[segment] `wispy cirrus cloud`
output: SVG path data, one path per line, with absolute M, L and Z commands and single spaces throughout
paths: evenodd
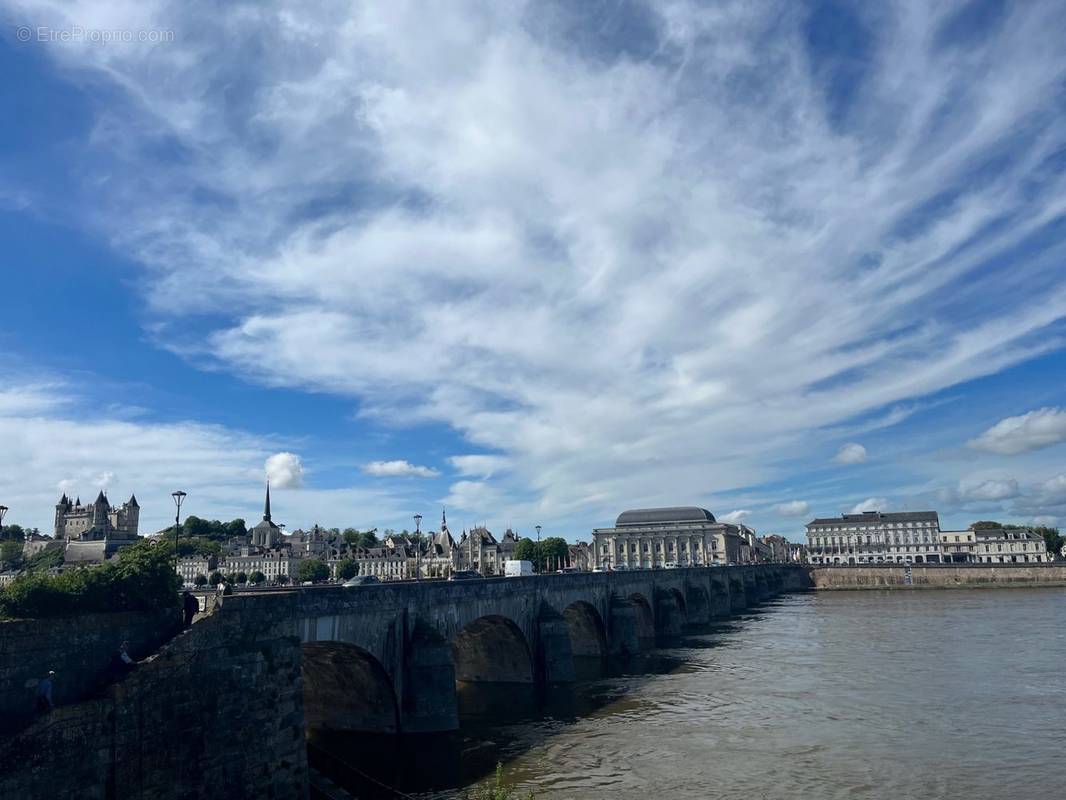
M 1066 315 L 1060 246 L 1039 237 L 1066 209 L 1066 174 L 1050 167 L 1066 140 L 1054 97 L 1066 74 L 1061 3 L 1018 3 L 976 44 L 952 46 L 953 8 L 939 5 L 856 7 L 847 17 L 871 42 L 858 55 L 811 50 L 806 10 L 789 3 L 627 5 L 628 25 L 605 27 L 562 4 L 447 4 L 428 26 L 420 4 L 304 4 L 297 15 L 242 2 L 214 10 L 210 27 L 194 5 L 150 0 L 122 9 L 143 25 L 177 30 L 167 48 L 49 46 L 68 79 L 107 82 L 120 102 L 101 108 L 84 154 L 88 182 L 107 176 L 110 191 L 81 214 L 119 250 L 143 266 L 161 341 L 189 358 L 260 382 L 349 396 L 373 419 L 441 423 L 511 465 L 505 472 L 460 462 L 452 498 L 536 509 L 542 516 L 612 518 L 621 507 L 686 503 L 780 477 L 781 458 L 810 452 L 824 429 L 993 373 L 1059 346 L 1050 332 Z M 9 18 L 41 24 L 108 27 L 118 14 L 110 4 L 86 2 L 72 8 L 28 0 L 9 4 Z M 162 142 L 182 156 L 162 163 L 142 160 Z M 860 66 L 845 88 L 835 55 Z M 859 464 L 866 450 L 854 442 L 836 460 Z

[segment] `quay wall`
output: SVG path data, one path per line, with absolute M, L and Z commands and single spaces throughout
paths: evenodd
M 56 705 L 67 705 L 105 686 L 110 660 L 124 641 L 128 641 L 131 656 L 142 659 L 174 635 L 179 623 L 177 612 L 132 613 L 87 614 L 74 617 L 0 621 L 0 736 L 21 729 L 33 716 L 38 681 L 53 669 L 57 673 L 53 687 L 53 700 Z
M 1066 564 L 931 564 L 910 566 L 910 582 L 906 577 L 908 569 L 905 565 L 822 566 L 810 567 L 811 586 L 816 590 L 912 589 L 1001 588 L 1013 588 L 1037 586 L 1066 586 Z
M 299 643 L 294 626 L 279 614 L 245 614 L 237 603 L 221 607 L 175 638 L 120 681 L 88 700 L 55 708 L 12 737 L 0 738 L 0 797 L 27 800 L 165 800 L 218 797 L 234 800 L 307 798 L 308 784 Z M 268 597 L 259 601 L 258 611 L 272 604 Z

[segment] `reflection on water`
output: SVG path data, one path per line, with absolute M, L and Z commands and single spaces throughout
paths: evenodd
M 631 664 L 583 664 L 580 683 L 537 693 L 529 686 L 460 686 L 461 732 L 447 736 L 399 737 L 322 735 L 315 742 L 384 783 L 421 798 L 459 798 L 463 787 L 486 777 L 501 760 L 508 779 L 544 798 L 643 798 L 650 789 L 663 798 L 966 798 L 970 800 L 1061 797 L 1058 773 L 1066 742 L 1066 636 L 1062 622 L 1066 591 L 1029 589 L 910 592 L 866 592 L 802 595 L 775 601 L 704 634 L 692 636 Z M 360 798 L 395 797 L 390 791 L 339 779 Z

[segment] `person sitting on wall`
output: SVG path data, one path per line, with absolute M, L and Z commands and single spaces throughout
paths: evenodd
M 52 698 L 53 682 L 56 671 L 49 671 L 46 677 L 42 679 L 38 682 L 36 699 L 35 703 L 36 707 L 36 711 L 40 714 L 45 714 L 51 711 L 54 707 Z
M 117 680 L 134 670 L 137 666 L 136 661 L 128 654 L 128 642 L 124 641 L 119 649 L 112 657 L 110 666 L 110 670 L 112 674 L 113 680 Z

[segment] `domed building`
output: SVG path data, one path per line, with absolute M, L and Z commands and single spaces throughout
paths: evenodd
M 698 507 L 668 507 L 628 510 L 619 515 L 613 528 L 594 529 L 593 534 L 593 558 L 595 565 L 603 569 L 645 569 L 649 568 L 703 566 L 718 564 L 739 563 L 743 558 L 744 541 L 736 524 L 718 522 L 709 510 Z

